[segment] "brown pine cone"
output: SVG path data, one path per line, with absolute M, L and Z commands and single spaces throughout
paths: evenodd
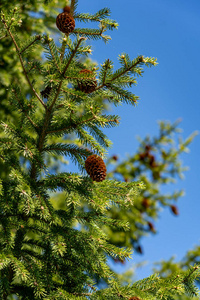
M 177 206 L 173 205 L 171 205 L 171 210 L 174 215 L 179 215 L 179 212 Z
M 117 155 L 113 155 L 112 158 L 113 160 L 118 161 L 118 156 Z
M 130 300 L 141 300 L 141 299 L 135 296 L 130 298 L 128 299 Z
M 153 224 L 154 223 L 149 222 L 148 223 L 149 230 L 155 233 L 156 231 L 155 232 L 155 228 Z
M 70 13 L 70 6 L 66 6 L 63 8 L 63 12 Z
M 57 16 L 56 21 L 57 28 L 62 32 L 67 34 L 73 32 L 73 31 L 75 27 L 75 21 L 71 14 L 67 13 L 68 12 L 65 12 L 61 13 Z
M 93 74 L 93 72 L 87 69 L 84 69 L 79 72 L 81 75 L 82 73 L 85 78 L 86 76 L 86 79 L 78 80 L 78 88 L 82 91 L 86 93 L 90 93 L 94 91 L 97 85 L 97 81 L 96 81 L 95 77 L 91 78 L 92 77 L 88 78 L 87 79 L 87 74 L 90 75 L 88 74 Z
M 52 87 L 48 85 L 48 87 L 47 85 L 43 91 L 41 91 L 41 93 L 42 97 L 47 98 L 49 97 L 47 96 L 49 96 L 52 89 Z
M 91 155 L 86 159 L 85 164 L 85 168 L 87 172 L 93 181 L 99 182 L 105 180 L 106 176 L 106 167 L 104 162 L 101 157 L 100 157 L 96 155 Z
M 150 199 L 148 198 L 143 198 L 142 202 L 142 206 L 146 209 L 149 208 L 150 204 Z

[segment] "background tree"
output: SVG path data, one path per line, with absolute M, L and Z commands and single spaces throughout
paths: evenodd
M 2 251 L 1 264 L 2 268 L 1 291 L 3 299 L 12 294 L 16 294 L 20 297 L 54 299 L 69 299 L 86 296 L 105 299 L 127 298 L 134 294 L 146 300 L 156 296 L 172 297 L 178 293 L 184 294 L 187 289 L 191 293 L 196 292 L 192 282 L 198 275 L 197 268 L 191 269 L 179 276 L 172 274 L 169 279 L 157 282 L 156 275 L 126 288 L 120 287 L 115 276 L 105 263 L 106 255 L 122 260 L 129 256 L 129 252 L 113 246 L 130 246 L 140 251 L 140 237 L 147 231 L 155 232 L 152 221 L 158 214 L 159 205 L 170 206 L 176 214 L 176 207 L 171 207 L 171 199 L 177 199 L 180 193 L 166 196 L 159 193 L 159 186 L 170 181 L 172 176 L 182 171 L 178 158 L 179 154 L 186 149 L 192 138 L 180 143 L 179 150 L 166 149 L 163 145 L 166 141 L 171 142 L 170 136 L 176 129 L 176 124 L 172 125 L 161 123 L 161 135 L 154 139 L 147 138 L 143 141 L 136 155 L 109 172 L 109 178 L 119 179 L 122 175 L 126 182 L 107 181 L 93 185 L 90 180 L 77 174 L 61 173 L 47 176 L 45 169 L 52 173 L 52 153 L 58 161 L 61 154 L 67 154 L 83 168 L 85 158 L 94 151 L 103 156 L 105 152 L 104 147 L 110 143 L 98 127 L 118 125 L 118 116 L 109 116 L 102 114 L 104 107 L 104 98 L 117 105 L 121 100 L 134 104 L 138 98 L 123 87 L 137 83 L 136 79 L 128 76 L 130 71 L 141 76 L 141 65 L 155 64 L 154 60 L 140 56 L 131 62 L 127 54 L 120 55 L 121 68 L 114 72 L 111 61 L 107 60 L 99 72 L 99 84 L 94 91 L 88 93 L 88 86 L 95 84 L 96 69 L 82 74 L 88 64 L 82 57 L 90 52 L 90 46 L 79 47 L 83 41 L 64 37 L 61 47 L 56 47 L 52 39 L 45 35 L 30 37 L 32 30 L 38 34 L 44 31 L 43 21 L 38 22 L 38 15 L 30 21 L 26 5 L 19 6 L 3 14 L 2 41 L 6 43 L 3 48 L 5 59 L 2 63 L 3 69 L 2 82 L 2 106 L 3 116 L 7 115 L 4 125 L 5 133 L 2 133 L 2 211 Z M 104 34 L 104 30 L 115 28 L 117 23 L 106 18 L 110 12 L 107 8 L 94 15 L 73 13 L 74 18 L 84 21 L 100 21 L 102 29 L 75 29 L 72 34 L 79 34 L 83 37 L 109 39 Z M 32 11 L 39 11 L 45 24 L 55 24 L 55 12 L 52 8 L 55 4 L 44 6 L 39 2 L 28 8 Z M 57 188 L 65 189 L 65 200 L 59 193 L 60 203 L 49 200 L 49 190 L 57 190 Z M 91 279 L 108 284 L 109 289 L 93 293 L 87 289 L 94 289 Z M 142 184 L 128 182 L 140 178 L 147 184 L 147 190 L 139 196 L 135 197 L 138 188 L 142 188 Z M 28 36 L 26 25 L 20 29 L 20 37 L 17 37 L 16 26 L 20 24 L 23 15 L 30 30 Z M 127 235 L 119 235 L 119 228 L 127 229 L 127 220 L 132 224 Z M 48 52 L 48 60 L 43 62 L 42 47 Z M 91 255 L 95 257 L 93 262 L 84 260 Z M 77 224 L 82 227 L 82 231 L 73 230 Z M 120 208 L 110 205 L 111 198 Z M 85 124 L 93 137 L 84 131 Z M 78 3 L 72 2 L 72 13 Z M 129 201 L 131 197 L 135 198 L 133 207 Z M 70 137 L 75 132 L 79 138 Z M 36 20 L 37 26 L 29 26 Z M 13 49 L 13 42 L 15 43 L 17 54 Z M 112 157 L 111 162 L 116 161 L 118 157 Z M 9 55 L 16 60 L 6 59 Z M 25 75 L 20 73 L 23 66 Z M 45 278 L 41 273 L 46 269 Z M 109 245 L 105 238 L 105 233 L 109 240 Z M 21 65 L 16 63 L 20 57 Z M 5 75 L 9 74 L 7 84 Z M 123 203 L 126 196 L 128 203 Z M 172 282 L 177 282 L 173 289 Z M 105 193 L 102 198 L 102 189 Z M 78 264 L 79 268 L 73 269 Z M 21 13 L 18 18 L 19 9 Z M 36 78 L 36 82 L 31 81 Z

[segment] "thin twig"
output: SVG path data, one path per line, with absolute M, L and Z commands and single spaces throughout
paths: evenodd
M 33 41 L 26 47 L 20 52 L 20 55 L 25 51 L 38 40 L 42 39 L 41 38 L 40 34 L 39 36 L 38 34 L 35 38 L 35 40 Z
M 87 33 L 83 31 L 80 30 L 83 28 L 78 28 L 74 30 L 73 33 L 76 34 L 81 34 L 89 36 L 90 35 L 95 36 L 93 35 L 104 37 L 106 37 L 102 35 L 104 32 L 105 31 L 103 27 L 100 31 L 99 29 L 99 32 L 87 32 Z
M 62 44 L 61 51 L 60 54 L 61 52 L 60 58 L 60 60 L 62 63 L 64 56 L 66 45 L 66 40 L 63 39 Z M 68 34 L 65 34 L 65 39 L 69 38 L 68 37 Z
M 53 52 L 51 48 L 51 46 L 49 42 L 50 41 L 47 42 L 50 50 L 50 52 L 54 61 L 57 68 L 59 72 L 60 74 L 61 72 L 61 71 L 58 65 L 55 57 Z
M 110 78 L 109 83 L 115 80 L 129 71 L 133 68 L 137 66 L 139 63 L 143 62 L 144 59 L 143 56 L 140 56 L 138 60 L 135 64 L 130 67 L 126 69 L 121 73 L 117 75 L 111 79 Z M 105 82 L 105 78 L 104 78 L 103 82 L 100 86 L 96 87 L 95 91 L 96 91 L 102 88 L 107 86 L 107 83 Z
M 8 36 L 7 34 L 2 37 L 0 37 L 0 40 Z
M 141 55 L 138 59 L 138 60 L 135 64 L 130 67 L 126 69 L 121 73 L 117 75 L 110 80 L 111 82 L 125 74 L 125 73 L 129 71 L 135 67 L 140 63 L 144 61 L 143 55 L 142 57 Z
M 21 65 L 23 69 L 24 74 L 28 83 L 32 90 L 34 94 L 38 99 L 42 105 L 46 108 L 46 106 L 42 99 L 40 97 L 37 93 L 32 84 L 29 78 L 24 65 L 20 52 L 20 50 L 17 44 L 15 39 L 5 21 L 6 20 L 2 20 L 2 21 L 10 36 L 13 41 L 14 44 L 18 55 L 21 63 Z
M 92 293 L 73 293 L 73 295 L 78 296 L 92 296 Z
M 73 124 L 72 126 L 68 126 L 68 127 L 55 130 L 49 131 L 47 131 L 47 134 L 49 134 L 53 133 L 67 130 L 71 128 L 75 128 L 78 127 L 83 124 L 93 120 L 97 118 L 96 117 L 95 115 L 94 117 L 90 118 L 79 123 Z

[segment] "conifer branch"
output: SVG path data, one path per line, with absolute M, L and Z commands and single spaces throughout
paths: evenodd
M 72 124 L 66 127 L 59 128 L 54 130 L 51 130 L 47 131 L 47 134 L 51 134 L 53 133 L 60 132 L 64 131 L 62 132 L 69 130 L 70 128 L 75 129 L 79 127 L 81 127 L 79 126 L 87 123 L 91 121 L 96 119 L 96 116 L 94 116 L 90 118 L 82 121 L 81 122 Z
M 84 37 L 80 37 L 80 39 L 79 39 L 77 44 L 70 57 L 62 73 L 62 76 L 64 77 L 67 70 L 79 47 L 82 41 L 86 39 Z M 57 92 L 55 96 L 49 109 L 51 111 L 59 95 L 62 85 L 64 79 L 62 79 L 60 82 L 60 83 L 58 87 Z
M 5 35 L 1 37 L 0 36 L 0 40 L 1 40 L 6 37 L 8 37 L 7 33 L 6 35 Z
M 54 62 L 59 72 L 60 74 L 61 72 L 61 71 L 56 60 L 54 53 L 52 50 L 51 44 L 50 43 L 48 38 L 47 41 L 46 41 L 49 47 L 50 52 Z
M 21 107 L 22 110 L 26 117 L 36 130 L 37 128 L 38 130 L 38 127 L 27 114 L 24 108 L 23 109 L 23 105 L 21 103 L 15 90 L 13 90 L 14 93 L 16 97 L 16 99 Z
M 108 58 L 105 68 L 105 70 L 102 82 L 102 88 L 104 86 L 106 78 L 107 73 L 107 69 L 108 70 L 110 66 L 109 61 L 109 60 Z
M 68 34 L 65 34 L 65 38 L 63 39 L 60 53 L 61 54 L 60 57 L 60 61 L 62 62 L 64 57 L 66 45 L 67 44 L 66 39 L 68 38 Z
M 144 58 L 143 56 L 139 56 L 137 59 L 137 61 L 131 66 L 125 69 L 123 70 L 125 71 L 123 71 L 110 79 L 109 82 L 115 81 L 115 80 L 123 75 L 128 72 L 135 68 L 138 64 L 144 62 Z
M 78 49 L 80 45 L 83 40 L 87 40 L 86 39 L 85 37 L 80 37 L 77 44 L 70 57 L 70 58 L 63 71 L 63 76 L 65 76 L 65 74 L 72 60 Z
M 95 39 L 102 38 L 106 43 L 110 38 L 110 37 L 102 34 L 106 31 L 105 30 L 104 25 L 103 27 L 102 25 L 101 29 L 90 29 L 90 30 L 83 28 L 77 28 L 74 30 L 72 34 L 76 35 L 78 34 L 83 35 L 89 39 L 91 38 Z
M 20 50 L 17 43 L 8 26 L 7 25 L 5 20 L 3 19 L 2 21 L 15 46 L 17 54 L 18 54 L 20 61 L 21 65 L 23 69 L 24 74 L 28 83 L 34 94 L 43 106 L 44 107 L 46 108 L 46 106 L 42 99 L 40 97 L 37 93 L 32 84 L 29 78 L 24 65 L 20 52 Z
M 37 35 L 33 41 L 20 52 L 20 55 L 25 51 L 32 45 L 36 42 L 36 41 L 41 40 L 41 36 L 39 35 Z
M 73 15 L 76 8 L 77 2 L 77 0 L 71 0 L 70 11 L 71 14 Z

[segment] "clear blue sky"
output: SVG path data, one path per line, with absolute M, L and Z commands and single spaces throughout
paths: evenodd
M 119 154 L 121 159 L 126 157 L 126 153 L 135 153 L 138 144 L 135 136 L 154 135 L 158 133 L 157 120 L 169 120 L 173 122 L 178 118 L 182 118 L 183 137 L 185 138 L 196 130 L 200 130 L 200 62 L 199 58 L 200 48 L 200 0 L 128 0 L 124 1 L 114 0 L 79 0 L 78 12 L 92 12 L 93 13 L 104 7 L 109 7 L 112 13 L 111 18 L 117 20 L 119 24 L 119 29 L 111 32 L 112 39 L 106 46 L 102 41 L 92 42 L 93 50 L 92 59 L 102 64 L 107 57 L 114 61 L 115 66 L 118 66 L 117 56 L 123 52 L 128 53 L 132 59 L 138 55 L 157 57 L 159 65 L 150 69 L 146 69 L 136 88 L 131 90 L 140 96 L 141 100 L 136 108 L 125 105 L 113 111 L 122 117 L 120 127 L 111 129 L 106 132 L 114 144 L 109 154 Z M 199 230 L 200 222 L 199 218 L 200 204 L 199 194 L 200 174 L 200 161 L 199 157 L 200 143 L 200 134 L 190 147 L 191 152 L 182 156 L 184 163 L 191 168 L 186 174 L 185 180 L 177 183 L 176 189 L 183 188 L 186 193 L 185 197 L 181 198 L 178 204 L 180 216 L 175 218 L 168 210 L 163 212 L 156 225 L 158 235 L 146 237 L 143 241 L 145 254 L 141 256 L 133 253 L 133 263 L 146 260 L 150 263 L 136 275 L 140 278 L 150 275 L 153 262 L 163 259 L 169 259 L 172 255 L 176 255 L 177 259 L 181 259 L 187 250 L 200 243 Z M 124 267 L 130 267 L 130 263 Z

